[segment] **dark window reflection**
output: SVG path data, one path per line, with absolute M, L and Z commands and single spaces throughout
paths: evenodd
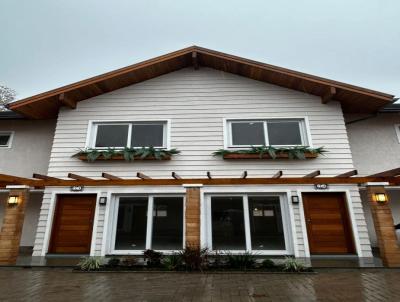
M 154 197 L 153 220 L 153 227 L 152 248 L 156 250 L 181 250 L 183 247 L 183 197 Z
M 285 250 L 285 245 L 280 202 L 278 197 L 254 197 L 249 196 L 248 198 L 249 206 L 251 238 L 252 244 L 252 249 L 257 250 Z
M 115 246 L 115 250 L 141 250 L 145 249 L 146 241 L 147 215 L 148 200 L 147 197 L 122 197 L 119 202 L 117 226 Z
M 244 222 L 243 203 L 242 197 L 212 197 L 211 201 L 212 217 L 212 248 L 215 250 L 245 250 L 246 246 Z

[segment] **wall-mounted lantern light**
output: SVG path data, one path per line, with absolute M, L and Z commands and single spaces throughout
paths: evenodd
M 293 195 L 292 197 L 291 195 L 292 204 L 299 204 L 299 197 L 295 195 Z
M 386 194 L 384 193 L 375 193 L 375 198 L 376 202 L 380 203 L 382 204 L 387 203 L 388 199 Z
M 19 196 L 11 195 L 8 198 L 8 205 L 13 206 L 17 205 L 19 202 Z
M 99 203 L 100 205 L 105 206 L 107 203 L 107 197 L 100 197 L 99 199 Z

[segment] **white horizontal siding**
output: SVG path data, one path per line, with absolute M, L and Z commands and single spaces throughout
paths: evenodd
M 207 170 L 217 176 L 236 177 L 244 170 L 248 171 L 250 176 L 266 176 L 274 174 L 278 170 L 283 170 L 287 176 L 299 176 L 319 168 L 325 176 L 335 175 L 353 169 L 353 164 L 340 104 L 333 102 L 323 105 L 318 97 L 203 67 L 197 71 L 187 68 L 78 103 L 76 110 L 64 109 L 59 114 L 49 167 L 49 175 L 57 177 L 65 177 L 70 171 L 90 177 L 99 177 L 102 172 L 111 172 L 124 177 L 133 177 L 138 170 L 154 178 L 167 177 L 174 171 L 186 177 L 204 177 Z M 282 117 L 302 117 L 307 116 L 309 120 L 311 136 L 314 147 L 324 146 L 330 152 L 316 160 L 298 161 L 225 161 L 218 157 L 212 157 L 212 152 L 223 147 L 223 118 L 259 118 Z M 171 119 L 171 148 L 176 148 L 182 151 L 181 155 L 175 157 L 170 161 L 132 162 L 108 162 L 86 163 L 70 156 L 85 146 L 88 124 L 89 120 L 136 120 Z

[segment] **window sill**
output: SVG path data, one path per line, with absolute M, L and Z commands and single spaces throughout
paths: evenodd
M 264 160 L 272 160 L 275 158 L 273 158 L 268 154 L 263 154 L 261 157 L 260 154 L 251 154 L 235 153 L 231 153 L 229 154 L 225 154 L 223 155 L 223 159 L 228 159 L 232 160 L 241 159 Z M 305 159 L 313 159 L 318 157 L 318 154 L 309 152 L 305 152 L 307 153 L 304 153 Z M 283 154 L 276 154 L 275 160 L 276 159 L 289 159 L 289 154 L 281 153 Z
M 119 155 L 114 155 L 110 158 L 106 158 L 102 155 L 101 155 L 94 161 L 126 161 L 123 155 L 121 155 L 117 154 Z M 153 156 L 142 158 L 138 156 L 133 158 L 135 159 L 131 160 L 133 161 L 153 160 L 157 161 L 162 160 L 170 160 L 171 158 L 171 156 L 167 156 L 158 159 Z M 83 161 L 89 161 L 87 155 L 79 155 L 78 158 L 79 159 Z

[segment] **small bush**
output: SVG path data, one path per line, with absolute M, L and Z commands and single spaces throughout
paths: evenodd
M 243 270 L 254 268 L 256 263 L 255 255 L 252 254 L 248 252 L 245 253 L 240 255 L 227 254 L 227 263 L 230 268 L 240 269 Z
M 119 266 L 120 262 L 120 259 L 115 257 L 113 257 L 109 259 L 107 263 L 107 266 L 111 267 L 115 267 Z
M 202 271 L 203 268 L 207 266 L 208 248 L 202 249 L 195 247 L 187 246 L 184 250 L 180 252 L 180 255 L 183 262 L 187 270 L 198 270 Z
M 283 271 L 290 272 L 301 272 L 308 271 L 308 268 L 303 264 L 296 259 L 291 257 L 286 257 L 284 262 L 283 263 Z
M 262 267 L 260 268 L 264 268 L 268 269 L 272 268 L 276 268 L 277 266 L 272 260 L 267 258 L 263 260 L 260 266 Z
M 157 267 L 161 266 L 161 260 L 162 256 L 163 256 L 161 252 L 157 252 L 153 250 L 149 249 L 143 252 L 144 260 L 145 260 L 148 267 Z
M 165 268 L 169 270 L 176 270 L 182 267 L 183 263 L 182 258 L 180 254 L 174 253 L 175 254 L 168 255 L 163 258 L 162 263 Z
M 79 269 L 83 271 L 94 271 L 99 270 L 102 265 L 103 262 L 101 257 L 95 257 L 89 256 L 87 257 L 83 257 L 78 264 Z
M 137 263 L 137 258 L 134 256 L 126 256 L 124 257 L 123 257 L 121 262 L 122 266 L 131 267 L 135 266 Z

